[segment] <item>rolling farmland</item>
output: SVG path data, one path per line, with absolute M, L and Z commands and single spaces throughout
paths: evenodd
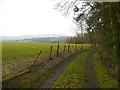
M 0 89 L 15 88 L 26 88 L 30 89 L 35 88 L 51 88 L 76 88 L 74 89 L 85 88 L 89 89 L 93 88 L 95 89 L 113 88 L 118 89 L 120 84 L 119 70 L 120 58 L 120 25 L 120 3 L 116 0 L 113 3 L 111 0 L 104 2 L 97 2 L 92 1 L 88 2 L 84 2 L 79 0 L 44 0 L 46 1 L 40 0 L 34 0 L 36 1 L 30 0 L 31 1 L 25 0 L 26 1 L 20 0 L 11 0 L 8 2 L 2 0 L 1 7 L 1 14 L 2 18 L 0 19 L 1 23 L 0 30 L 1 30 L 0 37 L 0 52 L 1 52 L 0 56 L 1 60 L 0 67 L 1 75 L 0 82 L 2 82 L 2 86 L 0 83 Z
M 29 42 L 3 42 L 2 45 L 2 77 L 5 82 L 4 81 L 3 87 L 6 87 L 6 84 L 11 86 L 7 86 L 8 87 L 13 87 L 15 84 L 15 87 L 26 88 L 30 88 L 30 87 L 34 88 L 39 87 L 39 86 L 43 88 L 44 87 L 68 87 L 89 87 L 88 84 L 91 83 L 86 75 L 88 75 L 91 73 L 87 73 L 88 69 L 92 69 L 91 70 L 93 69 L 88 66 L 91 65 L 92 65 L 89 61 L 91 56 L 91 60 L 94 59 L 91 54 L 90 50 L 90 45 L 88 44 L 82 44 L 84 45 L 79 44 L 75 44 L 59 43 L 59 46 L 58 43 L 47 43 Z M 32 69 L 29 67 L 31 66 L 33 62 L 39 54 L 40 51 L 42 51 L 42 52 L 35 63 L 36 63 Z M 117 81 L 115 81 L 115 79 L 113 83 L 112 79 L 108 76 L 105 78 L 109 78 L 111 84 L 114 84 L 114 87 L 117 87 Z M 99 83 L 100 82 L 100 85 L 96 82 L 96 83 L 98 86 L 99 87 L 103 87 L 101 85 L 105 85 L 105 87 L 108 87 L 104 84 L 105 83 L 100 81 L 99 82 L 99 77 L 101 76 L 97 76 Z M 52 58 L 50 61 L 50 57 L 51 45 L 52 47 L 52 52 L 51 54 Z M 58 45 L 59 47 L 59 53 L 57 58 Z M 88 52 L 84 51 L 86 47 L 87 49 L 88 47 L 87 51 Z M 81 51 L 81 55 L 80 52 L 76 53 L 77 51 Z M 81 47 L 83 47 L 83 50 L 81 50 Z M 103 74 L 104 77 L 107 74 Z M 86 65 L 86 63 L 90 64 L 88 65 Z M 73 76 L 75 77 L 75 81 L 73 77 Z M 74 76 L 75 75 L 79 75 L 78 76 Z M 72 62 L 70 61 L 75 60 Z M 63 85 L 62 83 L 64 83 L 64 86 Z M 89 67 L 87 68 L 86 66 L 87 66 Z M 91 77 L 92 79 L 94 78 L 92 77 Z M 34 84 L 31 83 L 34 82 Z M 65 48 L 66 45 L 66 50 Z M 77 57 L 76 59 L 74 58 Z M 98 67 L 97 65 L 96 68 Z M 105 82 L 106 83 L 107 83 L 107 81 Z M 79 55 L 80 53 L 80 57 Z M 68 83 L 69 81 L 69 85 Z
M 50 43 L 36 43 L 26 42 L 28 43 L 24 42 L 25 43 L 17 42 L 5 42 L 3 43 L 2 44 L 2 57 L 3 67 L 2 65 L 3 69 L 3 77 L 5 77 L 15 73 L 18 71 L 22 70 L 23 69 L 32 63 L 33 59 L 36 57 L 40 50 L 42 50 L 42 55 L 41 53 L 40 59 L 45 58 L 49 56 L 50 47 L 51 45 L 55 48 L 53 48 L 53 53 L 55 53 L 57 45 L 58 44 Z M 62 50 L 63 44 L 61 44 L 61 49 L 59 50 Z
M 3 69 L 2 67 L 3 70 L 2 71 L 3 75 L 2 76 L 3 78 L 11 75 L 25 69 L 26 68 L 30 65 L 31 65 L 31 64 L 36 56 L 37 56 L 40 50 L 42 50 L 42 52 L 39 58 L 38 57 L 38 61 L 42 59 L 49 58 L 50 51 L 50 47 L 53 46 L 52 55 L 56 54 L 57 47 L 57 43 L 46 43 L 30 42 L 3 42 L 2 45 L 2 59 L 3 67 L 2 65 Z M 63 54 L 64 46 L 65 44 L 60 43 L 59 52 L 62 52 Z M 71 48 L 74 48 L 75 45 L 73 44 L 72 43 L 70 49 L 70 50 L 74 51 L 74 49 L 72 49 Z M 67 48 L 68 48 L 66 45 L 66 51 L 67 53 Z

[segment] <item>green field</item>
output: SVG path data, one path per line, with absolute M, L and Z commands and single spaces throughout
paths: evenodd
M 9 75 L 16 72 L 17 71 L 18 71 L 25 68 L 26 67 L 31 64 L 34 59 L 38 54 L 41 49 L 42 51 L 42 52 L 39 58 L 39 60 L 42 59 L 49 57 L 49 55 L 51 44 L 53 47 L 53 54 L 55 53 L 57 48 L 57 44 L 55 43 L 37 43 L 33 42 L 35 43 L 31 42 L 3 42 L 2 45 L 2 56 L 3 72 L 3 77 L 7 75 Z M 60 44 L 60 51 L 63 51 L 63 48 L 64 44 Z
M 2 69 L 3 73 L 2 71 L 3 75 L 2 75 L 3 77 L 10 76 L 12 74 L 17 73 L 17 72 L 22 70 L 26 68 L 30 65 L 31 65 L 32 62 L 38 54 L 41 49 L 42 51 L 42 52 L 39 58 L 38 59 L 39 62 L 42 58 L 43 59 L 49 58 L 50 52 L 50 48 L 52 44 L 53 48 L 53 52 L 52 55 L 56 54 L 57 46 L 59 44 L 55 43 L 47 43 L 31 42 L 2 42 Z M 59 53 L 60 52 L 64 53 L 63 52 L 63 51 L 65 43 L 60 43 Z M 70 52 L 74 52 L 75 50 L 75 46 L 76 45 L 72 44 L 70 46 Z M 67 53 L 68 45 L 68 44 L 65 45 L 67 45 L 66 50 Z M 76 46 L 81 46 L 80 44 Z M 85 45 L 88 46 L 90 45 Z

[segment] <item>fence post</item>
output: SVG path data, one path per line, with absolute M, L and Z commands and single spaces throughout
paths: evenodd
M 37 60 L 40 55 L 42 52 L 43 51 L 40 51 L 37 56 L 32 63 L 31 66 L 32 67 Z
M 65 52 L 66 46 L 65 44 L 64 47 L 63 54 Z
M 79 51 L 80 49 L 80 44 L 79 46 Z
M 75 52 L 77 48 L 77 44 L 75 44 Z
M 70 44 L 69 42 L 68 49 L 68 53 L 70 49 Z
M 52 57 L 52 50 L 53 46 L 51 46 L 50 52 L 50 56 L 49 60 L 52 60 L 51 55 Z
M 81 46 L 81 50 L 82 52 L 82 48 Z
M 57 53 L 57 57 L 59 53 L 59 46 L 60 48 L 59 43 L 58 41 Z
M 72 51 L 73 53 L 74 46 L 72 44 Z

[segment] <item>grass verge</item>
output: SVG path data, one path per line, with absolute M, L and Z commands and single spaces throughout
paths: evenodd
M 108 76 L 107 69 L 104 67 L 103 66 L 100 61 L 100 59 L 98 53 L 95 53 L 94 56 L 93 62 L 95 70 L 96 75 L 98 82 L 100 88 L 118 88 L 118 82 L 110 77 Z
M 83 53 L 71 63 L 61 75 L 59 79 L 53 84 L 52 88 L 85 88 L 86 86 L 85 70 L 85 61 L 88 54 L 88 52 L 85 52 Z
M 54 69 L 56 66 L 57 65 L 63 60 L 59 58 L 55 59 L 53 62 L 52 60 L 50 65 L 50 63 L 43 67 L 41 67 L 41 69 L 35 72 L 30 74 L 31 75 L 27 75 L 25 79 L 20 82 L 18 87 L 23 88 L 37 88 L 41 86 L 49 76 L 50 75 L 54 72 Z

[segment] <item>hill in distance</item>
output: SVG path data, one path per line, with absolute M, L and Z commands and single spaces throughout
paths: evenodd
M 17 41 L 24 42 L 63 42 L 69 37 L 40 37 L 36 38 L 33 38 L 21 40 L 19 40 Z
M 5 42 L 10 42 L 8 41 L 15 42 L 64 42 L 65 40 L 66 39 L 70 37 L 70 36 L 65 35 L 53 34 L 47 34 L 43 35 L 30 35 L 16 36 L 2 36 L 2 41 Z

